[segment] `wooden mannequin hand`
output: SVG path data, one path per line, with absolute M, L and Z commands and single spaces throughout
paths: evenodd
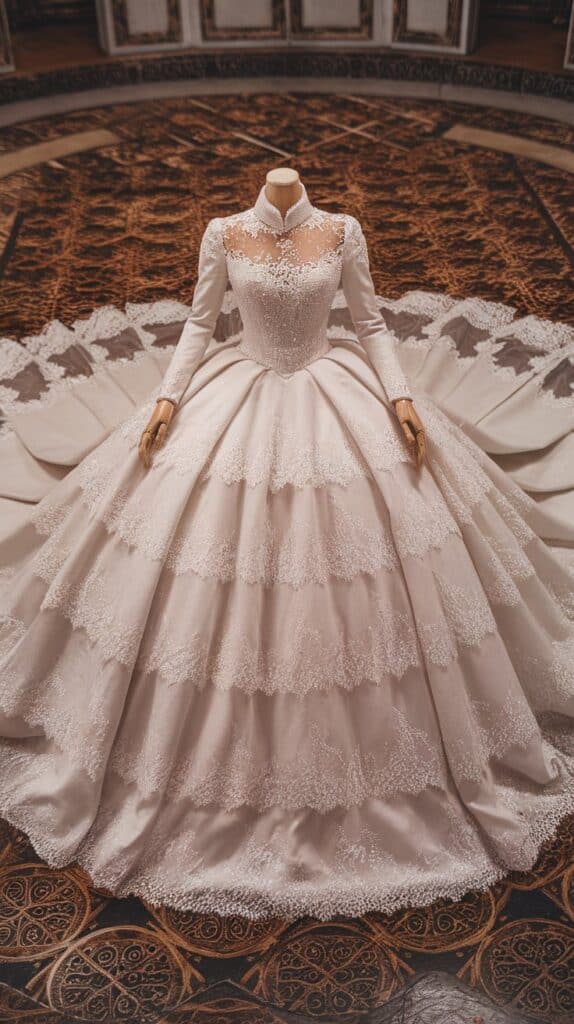
M 393 404 L 407 442 L 411 447 L 416 446 L 416 453 L 417 465 L 420 467 L 425 457 L 426 451 L 426 440 L 424 428 L 411 400 L 404 398 L 395 400 Z
M 175 404 L 167 399 L 159 399 L 151 416 L 141 436 L 139 447 L 139 456 L 145 467 L 149 468 L 151 461 L 151 454 L 159 448 L 165 439 L 170 423 L 175 411 Z

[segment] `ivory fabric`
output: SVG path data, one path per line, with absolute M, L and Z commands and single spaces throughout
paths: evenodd
M 105 426 L 105 377 L 59 397 L 59 404 L 13 418 L 16 434 L 6 451 L 13 481 L 3 498 L 11 510 L 19 493 L 28 493 L 29 513 L 0 535 L 0 813 L 27 832 L 40 855 L 57 867 L 77 859 L 99 884 L 120 895 L 136 893 L 156 904 L 223 914 L 333 917 L 421 904 L 485 887 L 512 870 L 529 869 L 561 818 L 574 810 L 574 576 L 541 536 L 560 522 L 495 463 L 440 399 L 404 368 L 421 357 L 415 345 L 401 360 L 374 293 L 364 232 L 355 218 L 314 208 L 304 191 L 283 219 L 261 190 L 254 208 L 210 221 L 203 237 L 193 307 L 161 380 L 146 361 L 147 397 L 123 400 L 117 377 L 109 376 L 116 424 Z M 138 458 L 139 437 L 160 394 L 178 405 L 166 442 L 146 472 Z M 410 394 L 427 430 L 429 461 L 417 470 L 390 401 Z M 240 337 L 214 345 L 212 336 L 230 284 L 241 311 Z M 332 336 L 327 321 L 340 284 L 360 344 Z M 76 439 L 61 428 L 82 402 L 86 403 Z M 34 469 L 42 454 L 55 469 Z

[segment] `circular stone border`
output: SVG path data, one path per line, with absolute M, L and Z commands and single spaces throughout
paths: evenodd
M 108 104 L 213 92 L 268 91 L 323 91 L 408 96 L 493 106 L 547 117 L 574 124 L 574 74 L 546 72 L 482 62 L 456 56 L 418 54 L 372 49 L 335 50 L 309 49 L 239 49 L 233 48 L 133 56 L 30 74 L 10 74 L 0 79 L 0 124 L 10 124 L 38 116 Z

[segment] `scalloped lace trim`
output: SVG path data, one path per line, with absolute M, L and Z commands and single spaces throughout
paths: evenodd
M 418 794 L 433 786 L 446 791 L 450 777 L 462 781 L 481 781 L 485 766 L 492 759 L 501 759 L 514 746 L 526 748 L 540 732 L 539 725 L 525 698 L 509 694 L 499 712 L 491 715 L 482 702 L 470 700 L 472 727 L 472 758 L 464 743 L 448 745 L 448 764 L 441 746 L 428 734 L 410 723 L 405 712 L 395 706 L 385 723 L 385 731 L 377 753 L 365 752 L 358 743 L 349 751 L 343 751 L 328 739 L 329 729 L 317 722 L 310 722 L 308 733 L 311 755 L 304 758 L 296 751 L 290 760 L 274 756 L 263 762 L 237 734 L 228 745 L 232 752 L 223 764 L 220 755 L 214 754 L 209 765 L 199 772 L 193 752 L 183 757 L 166 756 L 165 747 L 130 749 L 129 739 L 117 741 L 110 757 L 110 768 L 128 782 L 135 782 L 142 793 L 162 792 L 170 799 L 190 799 L 195 806 L 214 805 L 225 810 L 248 806 L 263 810 L 278 806 L 291 809 L 309 808 L 323 814 L 338 808 L 351 809 L 372 798 L 384 799 L 399 794 Z
M 158 464 L 172 466 L 178 473 L 187 473 L 202 468 L 201 481 L 214 475 L 228 484 L 245 481 L 250 488 L 265 484 L 272 492 L 276 492 L 288 484 L 298 487 L 310 486 L 317 487 L 331 482 L 345 486 L 358 478 L 372 475 L 365 461 L 365 455 L 373 467 L 382 471 L 391 469 L 397 464 L 411 462 L 411 457 L 403 440 L 395 430 L 381 431 L 369 430 L 365 424 L 353 419 L 349 422 L 353 443 L 342 437 L 331 443 L 325 441 L 301 445 L 301 434 L 285 425 L 280 415 L 272 416 L 267 437 L 263 439 L 251 438 L 247 449 L 240 438 L 234 440 L 232 432 L 226 433 L 218 447 L 211 451 L 224 426 L 223 421 L 197 450 L 191 450 L 188 442 L 182 438 L 160 452 Z
M 288 651 L 250 646 L 247 636 L 231 623 L 216 648 L 198 632 L 175 637 L 168 623 L 157 627 L 152 635 L 146 634 L 146 623 L 130 624 L 120 621 L 106 587 L 106 577 L 99 568 L 94 568 L 79 584 L 57 579 L 48 586 L 40 610 L 56 610 L 78 630 L 83 630 L 104 656 L 143 673 L 157 672 L 173 685 L 191 685 L 202 687 L 208 683 L 220 689 L 238 686 L 246 692 L 261 690 L 269 694 L 290 690 L 296 657 L 296 692 L 301 698 L 312 689 L 323 689 L 336 685 L 351 689 L 364 679 L 381 684 L 388 675 L 399 678 L 410 668 L 421 665 L 420 643 L 424 657 L 429 663 L 445 666 L 457 658 L 459 646 L 474 646 L 496 631 L 496 623 L 483 593 L 468 594 L 435 574 L 435 578 L 444 602 L 445 618 L 433 623 L 417 622 L 416 629 L 410 616 L 389 606 L 380 598 L 375 598 L 377 633 L 370 625 L 353 638 L 341 638 L 338 644 L 326 643 L 304 613 L 293 621 Z
M 513 547 L 491 536 L 485 571 L 477 579 L 475 592 L 455 586 L 439 574 L 435 575 L 448 628 L 442 623 L 417 621 L 416 629 L 409 618 L 382 604 L 378 608 L 384 627 L 374 643 L 369 630 L 358 638 L 357 646 L 326 643 L 303 615 L 293 634 L 294 647 L 286 664 L 284 655 L 270 650 L 263 666 L 260 652 L 246 645 L 246 637 L 230 629 L 225 641 L 214 650 L 198 633 L 176 638 L 168 626 L 145 636 L 145 623 L 121 622 L 114 611 L 114 596 L 99 565 L 78 582 L 57 577 L 70 552 L 61 536 L 66 524 L 66 509 L 48 506 L 38 510 L 36 528 L 53 536 L 40 547 L 31 563 L 31 570 L 49 585 L 42 607 L 57 609 L 101 647 L 106 655 L 130 666 L 138 653 L 140 671 L 158 671 L 173 681 L 200 684 L 209 676 L 217 687 L 227 687 L 230 679 L 249 690 L 261 688 L 270 693 L 285 688 L 285 679 L 291 679 L 293 650 L 306 650 L 305 663 L 297 663 L 298 687 L 304 692 L 324 684 L 327 676 L 338 685 L 349 686 L 349 680 L 360 677 L 375 679 L 388 674 L 399 675 L 418 662 L 417 639 L 427 660 L 433 664 L 447 664 L 457 656 L 458 645 L 475 644 L 496 628 L 488 600 L 494 605 L 517 606 L 522 599 L 517 583 L 533 577 L 536 570 L 521 545 L 541 544 L 508 500 L 495 490 L 488 497 L 514 532 Z M 459 530 L 450 518 L 428 520 L 428 506 L 424 504 L 419 524 L 415 502 L 402 529 L 395 530 L 400 551 L 419 558 L 434 543 L 437 548 Z M 548 579 L 551 596 L 555 596 L 564 615 L 571 615 L 571 594 L 565 593 L 565 580 Z M 210 570 L 224 567 L 223 579 L 233 579 L 229 553 L 218 551 L 216 565 L 210 562 Z M 377 549 L 384 572 L 392 558 L 393 546 L 382 543 Z M 164 563 L 169 568 L 182 567 L 177 546 Z M 464 508 L 467 526 L 479 531 L 480 526 Z M 343 549 L 349 544 L 347 526 L 342 529 Z M 301 564 L 293 562 L 299 576 L 293 582 L 301 584 Z M 364 550 L 372 557 L 369 537 Z M 205 550 L 199 549 L 205 570 Z M 333 566 L 317 563 L 322 571 Z M 251 567 L 249 582 L 257 575 Z M 189 550 L 185 566 L 189 569 Z M 283 569 L 291 563 L 285 559 Z
M 166 568 L 178 575 L 191 572 L 205 579 L 216 578 L 222 582 L 238 579 L 244 582 L 269 587 L 279 584 L 298 589 L 311 583 L 327 583 L 331 577 L 351 581 L 362 572 L 374 576 L 381 568 L 394 569 L 400 566 L 390 530 L 382 525 L 377 531 L 372 529 L 357 517 L 352 517 L 331 492 L 328 496 L 332 509 L 332 526 L 328 531 L 318 532 L 316 525 L 308 520 L 294 521 L 289 528 L 280 529 L 267 522 L 258 535 L 254 530 L 247 538 L 238 526 L 224 536 L 210 529 L 203 520 L 183 535 L 179 534 L 166 551 L 163 545 L 157 544 L 157 535 L 144 520 L 138 525 L 130 515 L 106 518 L 106 526 L 121 537 L 126 543 L 144 551 L 147 556 L 162 561 Z M 444 520 L 436 520 L 435 543 L 439 544 L 449 531 Z M 89 508 L 96 509 L 89 496 L 84 492 Z
M 225 581 L 235 578 L 268 586 L 279 583 L 297 588 L 311 582 L 325 582 L 332 576 L 350 580 L 360 572 L 377 573 L 380 568 L 395 569 L 402 557 L 423 557 L 429 550 L 440 547 L 451 534 L 461 535 L 460 524 L 473 524 L 474 508 L 488 497 L 523 547 L 537 536 L 519 512 L 532 508 L 532 502 L 509 482 L 508 497 L 502 494 L 482 467 L 473 447 L 467 465 L 461 468 L 466 445 L 462 437 L 454 455 L 447 450 L 451 433 L 438 421 L 433 424 L 434 440 L 440 447 L 440 457 L 433 462 L 433 473 L 441 492 L 434 501 L 424 497 L 413 487 L 406 489 L 396 478 L 405 510 L 392 527 L 382 519 L 375 529 L 350 514 L 333 493 L 328 495 L 333 514 L 333 528 L 329 533 L 319 532 L 315 521 L 295 518 L 290 529 L 275 530 L 271 524 L 263 532 L 248 536 L 239 524 L 224 534 L 199 521 L 174 533 L 165 515 L 165 503 L 143 509 L 135 502 L 129 488 L 114 486 L 117 466 L 107 453 L 115 438 L 110 438 L 78 466 L 78 481 L 91 514 L 127 544 L 151 560 L 164 562 L 166 568 L 177 574 L 193 572 L 204 578 L 213 577 Z M 390 446 L 387 438 L 362 439 L 365 463 L 360 476 L 372 478 L 372 471 L 391 473 L 394 467 L 409 460 L 394 434 Z M 39 505 L 33 516 L 36 529 L 42 534 L 51 534 L 59 516 L 65 518 L 65 507 L 60 512 L 47 500 Z M 190 468 L 190 447 L 199 467 L 205 463 L 205 454 L 212 442 L 197 440 L 182 453 L 186 471 Z M 251 467 L 256 473 L 251 482 L 261 484 L 269 470 L 269 459 L 258 450 L 251 458 Z M 317 468 L 300 451 L 298 460 L 291 463 L 290 479 L 300 470 L 299 482 Z M 232 475 L 223 481 L 229 484 L 243 481 L 246 452 L 241 452 Z M 204 475 L 220 475 L 217 458 L 207 466 Z M 178 468 L 177 453 L 168 452 L 163 460 Z M 321 468 L 330 476 L 334 467 L 323 464 Z M 274 483 L 285 484 L 285 475 Z
M 154 335 L 145 329 L 147 324 L 168 324 L 183 321 L 189 316 L 190 307 L 176 300 L 160 300 L 149 304 L 128 303 L 124 311 L 109 305 L 96 308 L 88 318 L 77 320 L 68 328 L 58 318 L 48 322 L 39 334 L 25 338 L 25 344 L 6 338 L 0 340 L 0 348 L 5 378 L 15 375 L 32 364 L 37 365 L 48 387 L 35 399 L 22 400 L 16 391 L 5 385 L 0 387 L 1 410 L 9 414 L 43 408 L 58 400 L 62 394 L 82 382 L 92 379 L 94 373 L 110 365 L 135 364 L 151 352 L 158 351 Z M 142 349 L 127 356 L 113 357 L 102 342 L 129 329 L 136 333 Z M 52 357 L 61 355 L 71 347 L 78 347 L 87 353 L 87 360 L 92 368 L 93 373 L 67 375 L 65 367 Z M 3 425 L 0 433 L 10 433 L 12 429 L 9 423 Z M 175 345 L 162 346 L 162 351 L 175 350 Z
M 163 790 L 172 798 L 187 797 L 199 806 L 214 804 L 227 809 L 247 805 L 263 808 L 275 806 L 310 807 L 322 813 L 334 808 L 355 806 L 369 797 L 421 792 L 428 786 L 447 787 L 448 774 L 442 749 L 432 736 L 408 721 L 406 713 L 394 707 L 375 753 L 366 752 L 359 742 L 350 750 L 330 743 L 331 730 L 318 721 L 310 722 L 305 758 L 298 751 L 291 759 L 254 753 L 236 727 L 225 743 L 226 755 L 222 760 L 220 745 L 207 763 L 192 752 L 179 757 L 170 744 L 151 731 L 142 736 L 125 726 L 117 732 L 109 757 L 109 767 L 124 779 L 137 782 L 140 792 L 149 794 Z M 116 691 L 123 690 L 123 682 L 112 679 L 107 687 L 89 687 L 71 700 L 62 674 L 55 672 L 22 690 L 21 678 L 9 670 L 3 674 L 0 690 L 0 710 L 38 728 L 95 780 L 105 768 L 117 712 L 110 705 Z M 501 758 L 512 745 L 527 746 L 539 729 L 525 696 L 509 693 L 503 707 L 493 712 L 485 702 L 470 698 L 459 743 L 450 731 L 448 746 L 449 772 L 461 780 L 480 780 L 484 764 L 491 758 Z M 84 678 L 88 669 L 85 649 L 68 646 L 66 667 L 68 679 L 76 661 Z M 22 624 L 12 618 L 11 638 L 23 635 Z M 91 666 L 95 678 L 102 675 L 102 662 L 98 659 Z M 165 689 L 158 699 L 170 702 Z
M 269 522 L 259 534 L 253 531 L 248 535 L 239 525 L 223 535 L 204 522 L 193 522 L 191 527 L 179 530 L 175 537 L 166 529 L 161 507 L 155 515 L 153 509 L 135 511 L 130 493 L 114 490 L 112 500 L 103 507 L 114 472 L 102 464 L 81 473 L 79 479 L 85 503 L 95 517 L 129 546 L 135 548 L 150 560 L 162 562 L 165 567 L 176 574 L 192 572 L 204 578 L 216 578 L 223 582 L 236 578 L 248 583 L 259 583 L 265 586 L 285 583 L 295 589 L 311 583 L 325 583 L 332 577 L 351 580 L 360 573 L 376 574 L 381 568 L 396 569 L 400 564 L 398 555 L 415 554 L 422 557 L 431 547 L 440 547 L 450 535 L 460 531 L 445 505 L 438 501 L 431 507 L 420 499 L 404 516 L 395 533 L 383 519 L 375 529 L 348 511 L 332 492 L 326 496 L 332 511 L 332 524 L 328 531 L 321 530 L 309 515 L 297 518 L 295 504 L 293 521 L 289 528 L 278 529 Z M 35 526 L 38 531 L 49 533 L 51 516 L 36 515 Z
M 9 671 L 3 673 L 0 688 L 0 711 L 7 717 L 22 719 L 34 730 L 36 736 L 40 732 L 52 741 L 70 757 L 72 761 L 83 769 L 91 779 L 95 779 L 105 766 L 107 737 L 110 724 L 103 703 L 96 694 L 97 687 L 84 689 L 85 701 L 80 715 L 69 700 L 69 680 L 56 671 L 43 676 L 40 682 L 26 687 L 25 694 L 21 692 L 21 678 L 19 674 Z M 79 651 L 76 656 L 78 674 L 84 674 L 86 669 L 85 651 Z M 1 737 L 0 744 L 11 743 L 9 738 Z M 89 736 L 86 736 L 87 721 L 89 721 Z M 0 631 L 4 625 L 0 615 Z
M 250 646 L 245 635 L 230 628 L 221 644 L 215 651 L 203 642 L 200 634 L 193 634 L 183 642 L 169 635 L 169 628 L 143 641 L 137 665 L 143 673 L 155 671 L 169 679 L 172 685 L 192 685 L 202 688 L 207 681 L 220 690 L 238 686 L 247 694 L 261 690 L 266 693 L 293 692 L 302 699 L 311 690 L 329 689 L 336 686 L 351 690 L 365 679 L 381 686 L 387 677 L 401 678 L 409 669 L 423 665 L 421 656 L 430 663 L 446 666 L 458 657 L 458 647 L 478 645 L 486 637 L 496 631 L 496 624 L 488 606 L 477 597 L 474 606 L 472 599 L 466 596 L 466 606 L 476 613 L 473 621 L 464 621 L 458 615 L 454 622 L 417 623 L 418 632 L 409 616 L 395 611 L 379 600 L 375 601 L 377 632 L 369 625 L 355 637 L 325 644 L 305 614 L 296 620 L 291 630 L 291 651 L 258 648 Z
M 372 470 L 389 471 L 398 464 L 412 462 L 412 457 L 398 427 L 394 424 L 386 429 L 373 429 L 366 421 L 350 416 L 345 427 L 353 435 L 350 441 L 343 433 L 333 441 L 325 440 L 302 443 L 301 433 L 290 427 L 277 412 L 269 417 L 268 432 L 264 438 L 250 436 L 246 445 L 244 437 L 234 435 L 234 423 L 224 411 L 218 421 L 194 436 L 192 445 L 184 432 L 178 436 L 170 436 L 154 457 L 154 465 L 169 467 L 180 475 L 197 474 L 201 483 L 214 476 L 228 484 L 244 482 L 251 487 L 265 485 L 273 494 L 289 484 L 299 488 L 310 486 L 317 487 L 332 483 L 346 486 L 358 478 L 372 476 Z M 136 449 L 139 444 L 141 433 L 153 409 L 153 403 L 149 402 L 125 421 L 96 451 L 105 456 L 106 445 L 112 445 L 116 436 L 122 437 L 130 449 Z M 87 464 L 94 460 L 93 472 L 98 473 L 97 456 L 96 452 L 87 457 Z
M 180 911 L 235 916 L 256 920 L 277 916 L 290 921 L 309 916 L 325 921 L 340 916 L 361 916 L 373 912 L 391 914 L 402 908 L 426 906 L 442 899 L 458 900 L 469 891 L 484 891 L 511 872 L 532 870 L 543 844 L 555 836 L 559 822 L 574 811 L 574 788 L 561 778 L 544 792 L 513 792 L 511 781 L 495 785 L 495 803 L 517 817 L 514 827 L 504 838 L 508 842 L 503 854 L 500 841 L 495 848 L 464 808 L 445 805 L 448 834 L 435 852 L 422 851 L 418 865 L 405 865 L 381 845 L 381 835 L 366 823 L 349 827 L 345 821 L 329 823 L 334 842 L 328 860 L 316 849 L 314 873 L 294 862 L 292 835 L 284 829 L 263 843 L 246 827 L 245 837 L 229 863 L 209 864 L 199 850 L 198 837 L 188 829 L 176 833 L 159 825 L 135 861 L 133 850 L 125 847 L 125 820 L 115 820 L 114 809 L 100 809 L 96 824 L 76 849 L 63 846 L 61 835 L 54 835 L 49 820 L 28 808 L 16 806 L 0 785 L 0 806 L 3 817 L 28 835 L 38 855 L 52 867 L 60 868 L 73 861 L 86 870 L 95 886 L 107 888 L 119 899 L 135 895 L 155 906 L 170 906 Z M 102 860 L 102 833 L 109 848 L 118 851 L 112 860 Z M 6 778 L 11 773 L 10 757 L 22 756 L 15 753 L 8 756 Z
M 341 638 L 339 643 L 325 642 L 319 631 L 310 624 L 306 613 L 293 620 L 288 650 L 253 647 L 241 627 L 231 625 L 217 644 L 207 642 L 200 632 L 177 637 L 167 621 L 146 635 L 146 622 L 131 624 L 120 622 L 103 577 L 96 568 L 76 586 L 62 580 L 50 583 L 41 608 L 57 610 L 77 629 L 84 630 L 103 655 L 144 674 L 156 672 L 172 684 L 203 687 L 208 683 L 221 690 L 237 686 L 249 694 L 261 690 L 266 693 L 295 692 L 301 699 L 312 690 L 339 686 L 350 690 L 364 679 L 381 685 L 387 677 L 401 678 L 409 669 L 423 664 L 445 666 L 457 659 L 460 648 L 476 646 L 497 630 L 496 621 L 481 586 L 474 594 L 456 586 L 436 572 L 434 576 L 442 604 L 441 621 L 425 623 L 418 615 L 416 627 L 411 617 L 388 606 L 380 599 L 375 603 L 377 631 L 370 624 L 353 638 Z M 530 656 L 522 666 L 523 680 L 538 684 L 540 696 L 549 688 L 549 692 L 563 692 L 566 697 L 573 678 L 571 640 L 554 641 L 554 662 L 548 665 L 548 653 L 538 661 Z M 50 581 L 58 565 L 35 567 L 40 578 L 45 568 Z M 526 578 L 521 564 L 519 578 Z

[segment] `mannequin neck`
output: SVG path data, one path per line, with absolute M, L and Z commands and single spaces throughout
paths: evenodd
M 298 180 L 291 184 L 285 185 L 266 183 L 265 187 L 265 195 L 269 202 L 279 210 L 283 219 L 288 209 L 294 205 L 301 196 L 303 192 L 302 183 Z

